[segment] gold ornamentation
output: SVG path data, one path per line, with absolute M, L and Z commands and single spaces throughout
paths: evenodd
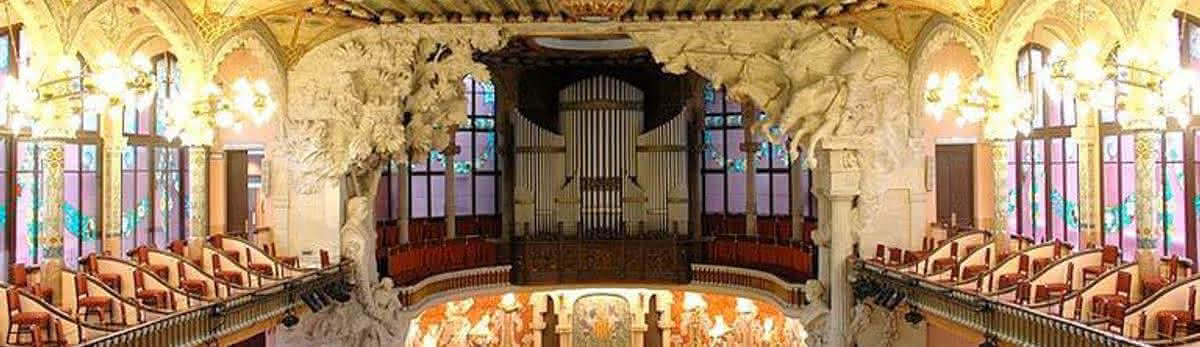
M 243 17 L 233 17 L 214 12 L 207 12 L 207 13 L 196 15 L 194 19 L 201 37 L 205 43 L 211 44 L 217 41 L 221 37 L 232 30 L 243 22 Z
M 573 18 L 588 21 L 602 21 L 612 19 L 625 13 L 632 6 L 632 1 L 628 0 L 558 0 L 558 6 Z

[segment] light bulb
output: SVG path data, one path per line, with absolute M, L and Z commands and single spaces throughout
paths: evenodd
M 227 110 L 221 110 L 216 113 L 214 117 L 216 122 L 217 126 L 224 128 L 229 128 L 233 126 L 235 121 L 234 116 L 232 112 Z

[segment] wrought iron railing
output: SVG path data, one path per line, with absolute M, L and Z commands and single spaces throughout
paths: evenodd
M 147 322 L 83 343 L 83 346 L 125 346 L 140 347 L 208 345 L 220 338 L 283 314 L 287 311 L 303 304 L 298 295 L 321 289 L 345 279 L 347 263 L 343 262 L 334 266 L 306 273 L 292 279 L 262 288 L 218 302 L 174 313 L 163 318 Z
M 968 328 L 978 330 L 986 336 L 992 336 L 1004 342 L 1022 346 L 1120 346 L 1149 346 L 1144 343 L 1079 322 L 1051 315 L 993 298 L 963 291 L 932 282 L 873 263 L 856 259 L 854 267 L 858 280 L 874 282 L 903 294 L 909 304 L 927 314 L 932 314 Z

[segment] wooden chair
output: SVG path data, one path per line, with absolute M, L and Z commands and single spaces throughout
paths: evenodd
M 200 279 L 188 279 L 185 270 L 185 265 L 183 261 L 176 262 L 179 281 L 178 281 L 180 288 L 185 292 L 197 295 L 203 297 L 208 297 L 207 282 Z
M 219 279 L 239 285 L 243 285 L 241 273 L 233 270 L 222 270 L 220 259 L 218 254 L 212 254 L 211 258 L 212 264 L 213 276 Z
M 1050 257 L 1043 257 L 1035 259 L 1034 258 L 1031 264 L 1032 266 L 1032 272 L 1036 273 L 1041 271 L 1047 267 L 1050 264 L 1061 257 L 1061 253 L 1062 247 L 1059 241 L 1055 240 L 1053 245 L 1052 256 Z
M 151 264 L 149 260 L 149 246 L 140 246 L 131 251 L 133 257 L 139 265 L 143 266 L 157 276 L 163 279 L 169 279 L 169 266 L 160 264 Z
M 51 288 L 37 284 L 30 284 L 28 278 L 28 269 L 23 263 L 18 263 L 10 266 L 10 275 L 13 287 L 29 291 L 31 294 L 48 302 L 52 301 L 53 295 L 53 291 Z
M 955 284 L 955 283 L 959 282 L 959 274 L 960 274 L 958 266 L 952 266 L 950 269 L 950 276 L 944 279 L 938 280 L 938 283 L 949 285 Z
M 1155 313 L 1159 333 L 1165 337 L 1170 338 L 1174 338 L 1177 332 L 1181 331 L 1186 333 L 1188 325 L 1192 323 L 1195 318 L 1196 292 L 1196 285 L 1191 285 L 1189 289 L 1187 310 L 1165 310 Z
M 882 244 L 877 244 L 876 246 L 874 259 L 873 257 L 872 260 L 877 262 L 881 264 L 886 264 L 886 257 L 885 259 L 887 248 Z
M 56 344 L 57 340 L 43 337 L 42 330 L 44 328 L 48 335 L 53 335 L 56 331 L 53 327 L 56 323 L 49 313 L 45 312 L 23 312 L 21 306 L 21 300 L 18 291 L 14 290 L 7 290 L 7 303 L 9 310 L 9 326 L 6 338 L 6 344 L 11 345 L 22 345 L 21 339 L 22 335 L 28 335 L 33 346 L 42 346 L 53 343 Z M 62 339 L 63 337 L 59 329 L 57 339 Z
M 1121 271 L 1117 273 L 1117 282 L 1114 294 L 1109 294 L 1097 295 L 1092 298 L 1093 312 L 1105 312 L 1105 307 L 1110 305 L 1119 304 L 1127 307 L 1130 303 L 1130 299 L 1132 276 L 1129 272 Z
M 1015 301 L 1016 305 L 1024 305 L 1030 303 L 1030 298 L 1031 284 L 1024 280 L 1022 280 L 1016 284 Z
M 184 240 L 173 240 L 168 246 L 168 250 L 173 253 L 182 257 L 186 256 L 185 255 L 185 251 L 188 243 Z
M 933 272 L 939 272 L 950 267 L 955 266 L 958 260 L 958 242 L 954 242 L 950 244 L 950 253 L 949 257 L 940 258 L 935 260 L 932 262 Z
M 904 263 L 911 263 L 924 258 L 928 256 L 929 252 L 933 249 L 936 242 L 932 237 L 927 236 L 923 238 L 922 249 L 918 251 L 906 251 Z
M 154 307 L 166 309 L 173 309 L 172 293 L 166 290 L 158 289 L 150 289 L 145 287 L 144 272 L 135 270 L 134 273 L 135 297 L 144 304 Z
M 95 314 L 101 323 L 106 322 L 106 314 L 113 319 L 117 319 L 113 307 L 114 299 L 110 297 L 96 296 L 90 295 L 88 281 L 84 272 L 77 272 L 74 279 L 76 288 L 76 314 L 81 321 L 86 321 L 89 315 Z
M 1114 303 L 1114 304 L 1106 306 L 1103 312 L 1105 330 L 1123 335 L 1124 335 L 1124 322 L 1126 305 L 1121 303 Z M 1116 327 L 1116 331 L 1112 330 Z
M 250 270 L 266 276 L 273 276 L 274 265 L 270 263 L 257 263 L 253 262 L 252 254 L 250 248 L 246 246 L 245 253 L 247 266 Z
M 1116 265 L 1119 260 L 1119 251 L 1117 247 L 1113 245 L 1103 247 L 1102 254 L 1101 264 L 1095 265 L 1087 266 L 1082 269 L 1082 279 L 1085 284 L 1094 279 Z
M 1035 296 L 1035 301 L 1041 302 L 1042 301 L 1059 298 L 1063 298 L 1071 292 L 1073 288 L 1073 283 L 1074 263 L 1067 263 L 1067 271 L 1066 282 L 1058 283 L 1049 283 L 1037 286 L 1038 292 Z
M 122 292 L 122 278 L 120 274 L 104 273 L 99 273 L 98 261 L 95 252 L 87 256 L 84 260 L 86 264 L 84 267 L 88 273 L 96 277 L 103 283 L 118 292 Z
M 241 262 L 240 257 L 240 253 L 234 250 L 226 250 L 224 247 L 224 236 L 219 234 L 217 235 L 213 235 L 209 237 L 209 241 L 216 250 L 225 254 L 231 258 L 236 262 Z
M 990 268 L 991 254 L 991 249 L 984 249 L 984 264 L 965 266 L 962 271 L 961 277 L 964 279 L 970 279 L 975 277 L 985 272 Z
M 1019 282 L 1028 278 L 1030 267 L 1030 257 L 1026 254 L 1020 254 L 1018 260 L 1018 268 L 1017 272 L 999 275 L 999 289 L 1007 288 Z
M 322 249 L 319 253 L 321 265 L 322 268 L 327 268 L 331 266 L 330 258 L 328 253 L 326 250 Z
M 276 259 L 280 262 L 288 265 L 294 267 L 298 267 L 298 257 L 292 256 L 281 256 L 277 254 L 277 246 L 273 243 L 267 243 L 266 248 L 270 255 Z
M 1143 297 L 1148 297 L 1177 280 L 1177 274 L 1179 270 L 1180 263 L 1178 255 L 1173 255 L 1166 261 L 1167 267 L 1167 274 L 1157 274 L 1153 277 L 1144 279 L 1142 289 L 1143 293 Z

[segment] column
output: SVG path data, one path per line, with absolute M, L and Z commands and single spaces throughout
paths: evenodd
M 704 88 L 707 81 L 700 77 L 693 74 L 688 76 L 688 84 L 690 95 L 687 102 L 687 107 L 690 112 L 687 130 L 687 172 L 689 211 L 688 226 L 689 232 L 694 240 L 699 240 L 702 236 L 701 226 L 702 212 L 704 208 L 704 197 L 700 195 L 703 182 L 702 172 L 704 147 L 703 140 L 705 111 L 704 106 Z
M 122 157 L 127 141 L 122 132 L 120 115 L 108 115 L 103 122 L 104 145 L 102 155 L 102 175 L 103 179 L 102 190 L 102 241 L 101 248 L 102 254 L 117 256 L 121 255 L 122 247 L 122 218 L 121 214 L 122 182 Z
M 804 174 L 805 169 L 801 162 L 792 160 L 790 163 L 789 173 L 791 185 L 790 194 L 790 204 L 791 224 L 790 229 L 793 241 L 799 241 L 803 239 L 803 232 L 805 212 L 809 202 L 808 195 L 810 191 L 797 189 L 798 183 L 805 179 Z
M 519 69 L 508 67 L 496 69 L 493 73 L 496 97 L 496 113 L 495 128 L 498 145 L 498 158 L 500 166 L 500 210 L 502 221 L 501 241 L 506 242 L 510 241 L 516 230 L 515 197 L 516 172 L 515 141 L 513 134 L 513 120 L 516 116 L 515 112 L 519 103 Z
M 411 183 L 410 178 L 410 164 L 406 163 L 399 163 L 396 167 L 399 176 L 398 207 L 399 212 L 398 223 L 399 242 L 406 245 L 409 241 L 410 205 L 410 187 Z
M 1159 209 L 1161 201 L 1159 189 L 1155 177 L 1155 159 L 1159 157 L 1158 143 L 1160 134 L 1156 131 L 1148 130 L 1142 130 L 1135 133 L 1134 143 L 1135 151 L 1135 173 L 1136 177 L 1135 188 L 1135 206 L 1138 243 L 1137 260 L 1141 278 L 1152 278 L 1158 276 L 1159 254 L 1158 250 L 1161 245 L 1161 229 L 1158 223 Z
M 43 259 L 42 272 L 40 283 L 53 290 L 53 303 L 57 305 L 62 304 L 62 274 L 64 265 L 63 254 L 63 226 L 62 206 L 64 202 L 64 184 L 63 180 L 64 168 L 64 141 L 60 138 L 44 139 L 39 143 L 40 161 L 42 168 L 40 205 L 39 214 L 41 229 L 39 230 L 38 241 Z
M 851 320 L 851 309 L 853 302 L 853 292 L 848 282 L 850 267 L 846 262 L 854 253 L 854 239 L 853 235 L 856 231 L 852 229 L 852 207 L 854 198 L 859 194 L 860 170 L 860 156 L 857 146 L 866 141 L 856 137 L 826 138 L 822 143 L 817 156 L 819 163 L 814 173 L 814 190 L 819 197 L 818 207 L 820 218 L 822 239 L 827 239 L 821 250 L 823 268 L 819 272 L 830 296 L 830 310 L 828 330 L 828 346 L 850 346 L 850 338 L 847 334 Z
M 1099 181 L 1094 173 L 1100 172 L 1098 146 L 1099 139 L 1098 116 L 1097 112 L 1089 110 L 1079 115 L 1077 126 L 1072 129 L 1072 138 L 1078 146 L 1078 177 L 1080 184 L 1078 196 L 1080 240 L 1081 248 L 1085 249 L 1098 247 L 1102 242 L 1102 235 L 1099 223 L 1098 209 L 1094 207 L 1099 203 L 1096 199 L 1100 193 Z
M 455 182 L 456 174 L 454 168 L 454 159 L 461 149 L 457 144 L 451 143 L 444 151 L 445 170 L 444 191 L 444 206 L 446 233 L 447 239 L 452 239 L 457 237 L 456 223 L 456 201 Z M 455 138 L 456 127 L 451 127 L 450 132 L 450 138 L 453 142 Z
M 1012 251 L 1008 229 L 1009 212 L 1007 207 L 1008 203 L 1008 166 L 1009 146 L 1012 142 L 1011 140 L 993 139 L 990 144 L 992 150 L 994 215 L 991 228 L 996 257 L 992 259 L 999 259 Z
M 753 129 L 757 120 L 758 112 L 750 102 L 739 102 L 743 105 L 742 114 L 742 121 L 744 133 L 744 138 L 740 148 L 744 155 L 745 161 L 745 171 L 746 187 L 745 214 L 746 234 L 752 236 L 758 235 L 757 230 L 757 188 L 756 179 L 757 165 L 756 154 L 759 148 L 759 144 L 755 139 Z
M 207 146 L 187 146 L 188 160 L 188 180 L 187 211 L 189 235 L 187 256 L 192 259 L 199 259 L 202 255 L 202 249 L 208 235 L 208 194 L 207 167 L 208 150 Z

